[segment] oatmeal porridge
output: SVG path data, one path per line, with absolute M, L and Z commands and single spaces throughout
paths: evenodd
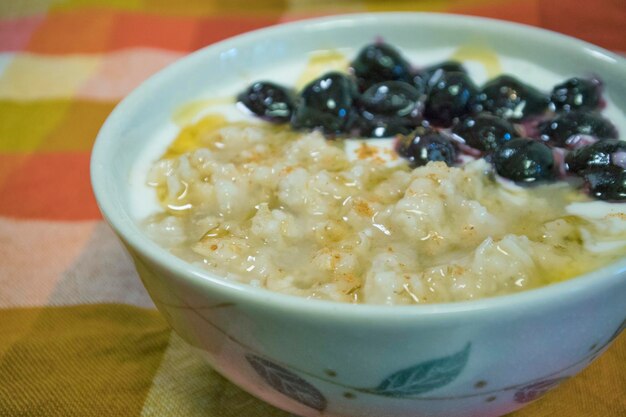
M 464 85 L 470 82 L 459 68 L 439 66 L 448 84 L 487 96 L 477 103 L 483 108 L 468 118 L 433 80 L 423 80 L 424 90 L 410 89 L 395 74 L 379 75 L 394 82 L 374 89 L 358 73 L 367 70 L 353 63 L 354 84 L 339 92 L 333 105 L 341 107 L 347 91 L 354 87 L 357 100 L 371 99 L 351 115 L 301 106 L 317 104 L 315 96 L 292 101 L 289 92 L 257 89 L 254 93 L 277 106 L 255 107 L 260 102 L 240 94 L 239 100 L 249 111 L 266 119 L 230 121 L 220 114 L 206 114 L 183 127 L 161 158 L 150 167 L 147 182 L 156 192 L 161 209 L 144 220 L 147 233 L 176 255 L 227 279 L 292 295 L 353 303 L 390 304 L 417 304 L 468 300 L 522 291 L 571 278 L 623 258 L 626 253 L 626 205 L 616 201 L 614 183 L 607 185 L 606 174 L 614 181 L 623 147 L 612 127 L 601 126 L 593 132 L 563 134 L 564 117 L 587 110 L 564 94 L 561 101 L 530 90 L 524 104 L 512 106 L 488 95 L 490 81 L 481 89 Z M 602 171 L 592 170 L 590 152 L 613 157 Z M 482 123 L 490 126 L 489 134 L 474 134 L 472 129 Z M 367 140 L 347 139 L 356 136 L 391 138 Z M 333 84 L 349 83 L 338 75 Z M 599 83 L 578 81 L 590 88 Z M 499 79 L 510 87 L 516 81 Z M 395 94 L 388 103 L 383 94 Z M 597 107 L 603 99 L 591 97 Z

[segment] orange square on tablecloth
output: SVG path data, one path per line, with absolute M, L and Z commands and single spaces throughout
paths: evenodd
M 74 151 L 89 151 L 92 147 L 98 132 L 104 122 L 117 103 L 115 102 L 105 102 L 78 100 L 71 103 L 65 116 L 61 122 L 45 138 L 39 145 L 37 150 L 45 152 Z
M 199 20 L 191 17 L 181 17 L 163 16 L 135 13 L 121 13 L 116 15 L 112 31 L 110 49 L 116 49 L 136 47 L 149 47 L 179 51 L 190 51 L 195 30 Z
M 91 190 L 89 170 L 90 152 L 68 152 L 66 153 L 44 153 L 31 155 L 12 171 L 0 187 L 0 216 L 19 218 L 53 220 L 93 220 L 102 218 Z
M 114 12 L 103 10 L 78 10 L 76 11 L 59 12 L 48 15 L 32 36 L 25 49 L 31 52 L 55 54 L 84 53 L 96 53 L 108 51 L 114 16 Z
M 8 155 L 0 153 L 0 190 L 8 179 L 12 176 L 14 171 L 18 169 L 19 166 L 25 162 L 25 160 L 31 155 L 25 154 L 14 154 Z

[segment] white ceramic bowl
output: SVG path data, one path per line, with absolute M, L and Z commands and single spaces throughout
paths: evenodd
M 92 182 L 101 211 L 131 253 L 144 284 L 170 325 L 189 343 L 203 353 L 216 370 L 247 391 L 280 408 L 305 416 L 498 416 L 518 408 L 584 368 L 607 347 L 625 325 L 626 313 L 626 261 L 569 281 L 518 294 L 476 301 L 434 305 L 392 307 L 342 304 L 296 298 L 225 281 L 178 259 L 147 238 L 131 213 L 132 187 L 128 186 L 131 168 L 152 138 L 164 129 L 177 106 L 210 92 L 216 86 L 254 79 L 255 74 L 323 48 L 358 48 L 379 35 L 398 48 L 426 52 L 439 48 L 450 48 L 471 41 L 521 63 L 510 70 L 525 79 L 525 62 L 537 63 L 562 77 L 595 72 L 605 81 L 610 99 L 622 112 L 626 109 L 625 60 L 599 48 L 552 32 L 492 20 L 445 15 L 408 13 L 337 16 L 282 25 L 246 34 L 202 49 L 158 73 L 133 92 L 115 109 L 99 133 L 92 157 Z

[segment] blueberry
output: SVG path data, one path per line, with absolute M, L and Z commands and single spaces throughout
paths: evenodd
M 374 84 L 385 81 L 403 81 L 410 82 L 411 78 L 410 73 L 410 64 L 401 54 L 398 50 L 388 44 L 380 42 L 368 45 L 363 48 L 351 64 L 352 71 L 357 80 L 358 86 L 362 92 Z
M 465 118 L 453 127 L 452 132 L 463 139 L 467 145 L 479 150 L 489 153 L 495 151 L 497 147 L 509 140 L 518 136 L 516 129 L 510 122 L 506 120 L 488 113 L 481 113 L 477 115 Z
M 409 123 L 404 119 L 374 116 L 371 119 L 365 118 L 362 114 L 357 117 L 352 126 L 352 131 L 353 135 L 357 136 L 373 138 L 385 138 L 392 137 L 399 134 L 405 135 L 414 130 L 416 124 Z
M 330 72 L 306 85 L 300 95 L 300 99 L 291 120 L 292 126 L 296 129 L 310 129 L 319 128 L 326 134 L 334 134 L 345 133 L 350 127 L 351 121 L 354 116 L 353 104 L 357 95 L 356 86 L 353 80 L 344 74 L 336 72 Z
M 599 114 L 594 112 L 578 111 L 561 114 L 551 120 L 544 122 L 539 125 L 539 131 L 543 140 L 554 146 L 564 147 L 568 145 L 568 139 L 575 135 L 581 135 L 592 136 L 600 139 L 617 138 L 617 130 L 610 121 L 604 118 Z
M 625 168 L 626 146 L 626 142 L 615 139 L 610 139 L 597 142 L 593 144 L 574 150 L 567 155 L 565 161 L 569 172 L 580 174 L 588 171 L 592 171 L 606 169 L 611 166 L 617 166 L 621 168 Z
M 497 173 L 503 177 L 507 178 L 523 185 L 529 185 L 542 182 L 555 180 L 556 174 L 554 157 L 550 148 L 544 144 L 527 138 L 517 138 L 508 141 L 498 148 L 493 155 L 493 160 Z
M 418 104 L 420 97 L 419 91 L 414 87 L 406 82 L 396 81 L 388 81 L 380 83 L 374 85 L 365 91 L 360 98 L 359 102 L 363 109 L 373 114 L 380 115 L 398 117 L 416 117 L 419 111 Z
M 294 107 L 294 101 L 291 92 L 286 88 L 270 82 L 260 81 L 252 84 L 244 91 L 237 96 L 237 100 L 253 113 L 261 117 L 266 120 L 277 123 L 284 123 L 290 120 Z
M 457 152 L 452 139 L 443 133 L 434 130 L 429 128 L 419 127 L 408 135 L 400 138 L 397 149 L 399 155 L 409 160 L 409 163 L 414 167 L 426 165 L 430 161 L 444 161 L 448 166 L 452 166 L 456 160 Z
M 459 118 L 467 114 L 470 109 L 470 104 L 477 93 L 477 88 L 470 78 L 465 74 L 461 72 L 444 72 L 433 82 L 426 100 L 424 112 L 424 117 L 432 124 L 444 127 L 449 127 Z
M 414 85 L 421 91 L 427 91 L 430 85 L 444 73 L 453 72 L 459 72 L 467 74 L 467 71 L 461 63 L 456 61 L 446 61 L 427 67 L 419 71 L 414 75 L 413 80 Z
M 433 74 L 438 71 L 449 72 L 462 72 L 467 74 L 467 70 L 465 68 L 460 62 L 452 60 L 448 60 L 428 67 L 424 69 L 425 73 Z
M 407 134 L 417 126 L 421 112 L 419 102 L 421 96 L 418 90 L 408 83 L 399 81 L 388 81 L 373 85 L 365 91 L 359 100 L 360 120 L 359 124 L 361 135 L 372 137 L 388 137 L 399 133 Z
M 585 181 L 589 194 L 596 198 L 603 200 L 616 201 L 626 201 L 626 170 L 616 166 L 612 166 L 607 169 L 586 172 L 584 176 Z
M 597 79 L 587 79 L 574 77 L 554 87 L 551 96 L 552 105 L 556 111 L 588 110 L 594 110 L 598 108 L 601 102 L 602 94 L 602 83 Z
M 543 113 L 547 110 L 549 102 L 549 97 L 541 92 L 509 75 L 502 75 L 487 82 L 482 88 L 473 105 L 475 112 L 486 111 L 492 113 L 500 117 L 513 120 L 523 120 L 529 117 L 539 115 Z

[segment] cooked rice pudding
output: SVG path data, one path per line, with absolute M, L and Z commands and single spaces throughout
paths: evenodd
M 502 172 L 497 162 L 514 151 L 501 150 L 510 143 L 473 148 L 464 142 L 454 143 L 454 158 L 448 158 L 437 141 L 422 139 L 433 132 L 459 139 L 460 121 L 449 119 L 438 129 L 415 134 L 413 123 L 422 123 L 420 117 L 406 124 L 385 118 L 384 128 L 401 129 L 388 134 L 396 139 L 357 140 L 310 125 L 310 115 L 300 117 L 309 125 L 295 129 L 286 124 L 254 121 L 251 115 L 232 122 L 222 115 L 204 114 L 182 128 L 164 154 L 150 167 L 147 182 L 157 193 L 160 209 L 145 220 L 147 233 L 178 256 L 226 279 L 297 296 L 355 303 L 388 304 L 417 304 L 469 300 L 521 291 L 568 279 L 610 263 L 626 255 L 626 203 L 595 201 L 574 181 L 555 181 L 566 174 L 558 173 L 558 155 L 550 172 L 551 181 L 539 181 L 531 186 Z M 566 151 L 572 167 L 575 152 L 584 146 L 573 145 Z M 528 127 L 524 120 L 498 115 L 509 122 Z M 430 147 L 415 150 L 417 135 Z M 537 121 L 538 136 L 547 130 Z M 502 162 L 510 170 L 515 161 Z

